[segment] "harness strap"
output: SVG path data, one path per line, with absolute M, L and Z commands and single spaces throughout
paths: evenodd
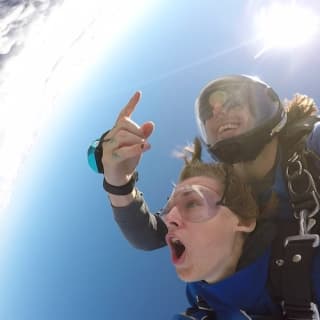
M 285 165 L 286 173 L 288 184 L 288 191 L 296 220 L 292 222 L 285 221 L 279 224 L 278 236 L 273 243 L 272 258 L 270 268 L 270 283 L 271 290 L 276 299 L 282 306 L 284 319 L 289 320 L 319 320 L 319 313 L 317 307 L 313 302 L 314 300 L 311 277 L 312 271 L 312 261 L 315 253 L 315 249 L 319 244 L 319 222 L 317 225 L 317 214 L 319 210 L 319 195 L 314 177 L 310 172 L 306 155 L 309 151 L 305 149 L 306 136 L 303 136 L 295 146 L 296 151 L 292 154 L 289 153 Z
M 284 319 L 288 320 L 299 319 L 307 320 L 320 319 L 313 301 L 311 276 L 312 270 L 312 261 L 315 251 L 313 238 L 302 239 L 296 238 L 298 228 L 296 221 L 290 223 L 286 222 L 280 222 L 278 235 L 273 244 L 270 271 L 269 288 L 273 295 L 275 301 L 282 305 L 284 315 Z
M 282 281 L 283 297 L 284 298 L 283 309 L 285 313 L 285 319 L 313 319 L 313 312 L 311 308 L 311 304 L 313 300 L 312 291 L 311 275 L 312 269 L 312 260 L 314 253 L 313 240 L 311 239 L 307 240 L 297 239 L 288 242 L 285 248 L 283 275 Z
M 194 306 L 187 309 L 184 314 L 186 316 L 191 318 L 189 319 L 194 319 L 194 320 L 198 319 L 205 320 L 215 320 L 216 316 L 214 310 L 211 309 L 207 303 L 202 297 L 197 295 L 196 297 L 195 295 L 195 304 Z M 249 320 L 283 320 L 283 316 L 273 315 L 269 315 L 247 314 L 244 310 L 239 310 L 239 315 L 242 314 L 241 318 L 245 318 Z M 225 319 L 229 319 L 228 315 Z

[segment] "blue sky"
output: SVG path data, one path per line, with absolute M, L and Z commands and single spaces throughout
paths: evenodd
M 257 60 L 253 57 L 261 48 L 261 43 L 254 41 L 253 12 L 268 1 L 183 1 L 154 1 L 155 5 L 136 25 L 132 26 L 114 47 L 106 59 L 95 65 L 70 98 L 60 101 L 66 112 L 53 112 L 49 123 L 42 129 L 37 141 L 25 161 L 15 188 L 11 203 L 1 226 L 0 318 L 8 320 L 42 320 L 169 319 L 171 315 L 185 309 L 184 284 L 177 279 L 166 248 L 146 253 L 132 248 L 122 236 L 113 219 L 102 184 L 102 177 L 92 172 L 87 164 L 86 151 L 89 143 L 112 126 L 119 110 L 136 90 L 141 90 L 144 95 L 132 118 L 138 123 L 150 120 L 155 121 L 156 129 L 150 140 L 152 147 L 144 156 L 138 168 L 140 178 L 138 184 L 153 211 L 159 209 L 170 192 L 171 183 L 177 176 L 182 163 L 171 156 L 172 150 L 193 140 L 197 132 L 193 116 L 193 103 L 200 89 L 210 80 L 221 75 L 242 73 L 257 75 L 273 86 L 282 98 L 290 98 L 296 92 L 308 94 L 320 104 L 320 95 L 318 87 L 320 68 L 318 41 L 293 49 L 275 49 L 268 51 Z M 315 1 L 299 1 L 312 6 L 320 14 L 319 4 Z

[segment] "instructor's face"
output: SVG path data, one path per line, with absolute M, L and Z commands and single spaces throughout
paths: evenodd
M 254 118 L 251 113 L 249 106 L 246 104 L 242 104 L 235 102 L 231 104 L 226 103 L 223 99 L 219 99 L 219 92 L 213 92 L 209 97 L 208 101 L 209 105 L 206 107 L 211 108 L 211 115 L 205 122 L 205 128 L 207 135 L 209 144 L 213 144 L 225 139 L 237 136 L 246 132 L 254 127 Z

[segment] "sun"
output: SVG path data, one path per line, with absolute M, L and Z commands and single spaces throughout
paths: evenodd
M 273 48 L 278 48 L 293 49 L 311 42 L 319 31 L 319 16 L 316 15 L 311 8 L 299 6 L 294 2 L 285 4 L 276 2 L 278 3 L 273 3 L 268 7 L 261 8 L 257 13 L 254 20 L 256 30 L 257 38 L 263 42 L 263 48 L 256 54 L 255 58 L 257 58 L 267 51 Z

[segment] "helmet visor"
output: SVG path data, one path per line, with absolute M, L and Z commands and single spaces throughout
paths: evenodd
M 196 101 L 195 109 L 197 122 L 203 139 L 207 144 L 212 145 L 225 139 L 241 135 L 261 126 L 270 119 L 273 118 L 279 109 L 280 103 L 279 99 L 272 89 L 263 83 L 252 81 L 254 80 L 227 80 L 214 81 L 206 86 Z

